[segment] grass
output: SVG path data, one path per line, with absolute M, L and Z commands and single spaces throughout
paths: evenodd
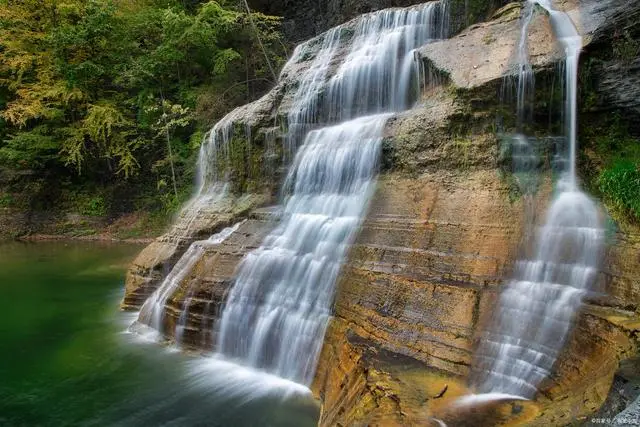
M 640 224 L 640 140 L 630 134 L 628 124 L 620 115 L 614 113 L 604 122 L 594 124 L 586 128 L 584 136 L 591 152 L 592 162 L 590 166 L 592 172 L 586 172 L 590 177 L 591 189 L 599 194 L 616 220 L 633 224 Z
M 633 219 L 636 222 L 640 223 L 640 171 L 638 163 L 628 160 L 624 160 L 620 159 L 615 161 L 601 172 L 597 180 L 598 188 L 617 214 Z

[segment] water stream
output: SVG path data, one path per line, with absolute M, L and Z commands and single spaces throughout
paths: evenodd
M 534 85 L 535 81 L 532 67 L 529 60 L 528 47 L 529 28 L 534 15 L 534 3 L 530 1 L 525 1 L 524 6 L 521 27 L 516 55 L 516 65 L 518 69 L 517 78 L 517 89 L 516 93 L 517 105 L 517 132 L 522 133 L 526 119 L 531 119 L 531 105 L 534 92 Z
M 245 426 L 312 427 L 318 424 L 318 409 L 306 388 L 266 374 L 256 375 L 242 368 L 175 351 L 169 347 L 162 348 L 138 335 L 122 331 L 133 320 L 132 314 L 118 311 L 118 301 L 122 296 L 124 271 L 141 247 L 136 245 L 90 242 L 57 242 L 17 243 L 0 243 L 0 299 L 2 350 L 0 354 L 0 427 L 30 426 L 51 427 L 72 426 L 95 427 L 202 426 L 214 427 Z M 252 388 L 233 393 L 225 385 L 232 377 L 251 381 Z
M 477 393 L 493 395 L 497 400 L 506 396 L 530 399 L 535 397 L 540 383 L 550 375 L 555 363 L 567 340 L 584 295 L 592 289 L 595 283 L 603 244 L 604 233 L 598 208 L 595 202 L 578 189 L 576 169 L 577 123 L 577 75 L 582 39 L 568 15 L 554 9 L 550 1 L 539 0 L 535 2 L 548 11 L 557 38 L 564 51 L 565 61 L 565 132 L 570 151 L 565 155 L 569 167 L 561 176 L 557 184 L 557 193 L 548 211 L 544 225 L 537 232 L 533 257 L 517 261 L 512 278 L 501 293 L 497 314 L 483 335 L 476 356 L 476 376 L 474 385 Z M 523 33 L 528 28 L 531 18 L 527 10 L 523 22 Z M 525 81 L 528 77 L 521 73 L 520 80 Z M 519 51 L 519 61 L 526 57 Z M 519 100 L 518 107 L 525 104 Z M 531 9 L 533 1 L 526 7 Z M 527 93 L 519 90 L 518 95 Z M 521 42 L 520 48 L 527 46 Z

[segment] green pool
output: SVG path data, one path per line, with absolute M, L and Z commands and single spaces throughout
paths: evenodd
M 255 380 L 252 376 L 201 357 L 190 357 L 126 332 L 133 315 L 119 312 L 118 303 L 122 293 L 124 272 L 128 263 L 141 248 L 134 244 L 52 243 L 0 243 L 0 426 L 292 426 L 301 427 L 317 425 L 318 410 L 309 398 L 288 389 L 288 385 L 278 383 L 277 379 L 261 377 Z

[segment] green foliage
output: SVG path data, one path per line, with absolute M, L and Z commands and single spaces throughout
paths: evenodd
M 7 208 L 13 206 L 15 203 L 12 194 L 3 193 L 1 194 L 0 195 L 0 208 Z
M 45 125 L 41 125 L 27 131 L 19 131 L 12 135 L 8 136 L 4 143 L 0 148 L 0 162 L 13 165 L 15 169 L 42 169 L 46 167 L 57 158 L 60 147 L 60 140 L 56 135 L 51 133 L 50 129 Z
M 454 17 L 453 30 L 458 31 L 467 26 L 480 21 L 492 15 L 490 14 L 503 4 L 498 0 L 450 0 L 449 5 L 451 17 Z
M 104 216 L 107 212 L 107 207 L 104 198 L 98 195 L 84 199 L 78 209 L 81 214 L 91 216 Z
M 34 182 L 69 181 L 73 187 L 91 183 L 94 188 L 118 187 L 123 179 L 129 192 L 137 191 L 140 200 L 157 197 L 159 209 L 174 207 L 182 196 L 176 197 L 171 185 L 157 185 L 172 182 L 174 174 L 179 194 L 187 192 L 192 182 L 193 164 L 203 133 L 230 108 L 259 96 L 274 82 L 258 41 L 259 36 L 273 64 L 278 67 L 285 57 L 280 30 L 280 19 L 257 13 L 251 14 L 258 34 L 238 1 L 124 0 L 26 0 L 20 1 L 0 0 L 0 166 L 4 170 L 29 170 L 37 174 Z M 99 204 L 93 204 L 89 211 L 99 210 Z
M 614 113 L 610 116 L 607 126 L 600 127 L 594 131 L 593 139 L 594 141 L 594 147 L 599 156 L 604 159 L 607 163 L 621 159 L 626 159 L 640 163 L 640 141 L 630 135 L 626 124 L 619 114 Z
M 598 99 L 597 93 L 595 89 L 595 79 L 597 74 L 595 70 L 596 60 L 593 58 L 588 58 L 581 66 L 579 76 L 581 87 L 581 109 L 584 111 L 588 111 L 597 105 Z
M 603 121 L 586 122 L 582 129 L 583 141 L 586 146 L 587 166 L 584 173 L 593 191 L 599 192 L 615 218 L 623 222 L 640 222 L 640 140 L 631 135 L 627 122 L 619 113 L 613 112 Z
M 618 160 L 612 165 L 601 172 L 598 181 L 599 189 L 604 195 L 613 205 L 618 212 L 633 217 L 636 221 L 640 221 L 640 170 L 637 164 L 627 160 Z
M 470 160 L 473 141 L 469 138 L 461 137 L 456 137 L 452 144 L 453 157 L 458 159 L 459 165 L 461 169 L 469 169 L 471 161 Z

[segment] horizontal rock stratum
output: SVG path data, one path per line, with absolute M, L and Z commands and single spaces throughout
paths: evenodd
M 640 285 L 640 228 L 628 225 L 609 235 L 607 256 L 599 278 L 605 292 L 590 298 L 565 349 L 534 403 L 509 402 L 487 408 L 484 413 L 452 415 L 451 401 L 469 392 L 466 386 L 478 331 L 494 310 L 498 293 L 529 238 L 527 224 L 540 222 L 552 192 L 551 173 L 547 168 L 535 196 L 520 195 L 504 162 L 497 126 L 509 129 L 509 121 L 497 122 L 505 107 L 500 98 L 505 75 L 513 74 L 512 59 L 519 35 L 520 3 L 512 3 L 497 11 L 489 21 L 473 25 L 452 38 L 423 46 L 418 52 L 429 78 L 417 107 L 388 121 L 383 149 L 383 168 L 370 210 L 338 281 L 333 317 L 327 331 L 312 391 L 322 404 L 320 425 L 438 425 L 434 418 L 449 417 L 454 425 L 567 425 L 595 413 L 607 397 L 620 361 L 638 356 Z M 273 224 L 274 211 L 258 208 L 275 202 L 282 172 L 253 178 L 266 184 L 252 187 L 254 191 L 230 195 L 228 201 L 208 211 L 199 212 L 189 226 L 179 219 L 173 230 L 143 251 L 129 271 L 123 308 L 137 309 L 192 241 L 200 239 L 241 220 L 247 219 L 224 243 L 208 250 L 167 303 L 167 331 L 173 331 L 188 292 L 192 299 L 182 343 L 191 347 L 211 350 L 215 339 L 215 325 L 238 263 L 247 252 L 258 246 Z M 615 28 L 640 13 L 640 4 L 618 0 L 559 1 L 585 35 L 584 62 L 609 43 Z M 547 15 L 538 12 L 531 25 L 532 64 L 537 78 L 536 93 L 547 97 L 560 56 Z M 640 98 L 627 96 L 640 71 L 632 65 L 608 61 L 604 66 L 595 112 L 614 107 L 640 112 Z M 265 135 L 274 132 L 274 121 L 285 114 L 287 103 L 286 88 L 296 84 L 293 72 L 243 117 L 238 118 L 239 125 L 250 125 L 256 151 L 264 149 Z M 546 104 L 533 113 L 543 117 L 554 114 Z M 526 205 L 536 206 L 531 218 L 525 217 Z

